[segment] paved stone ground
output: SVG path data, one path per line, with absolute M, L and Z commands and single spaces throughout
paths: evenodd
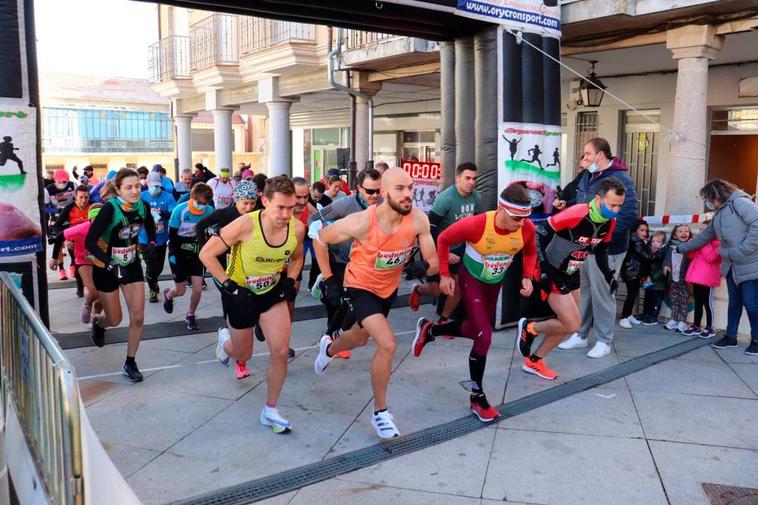
M 708 504 L 701 482 L 758 488 L 758 358 L 743 355 L 743 348 L 718 351 L 706 347 L 613 382 L 507 420 L 464 437 L 267 500 L 268 504 L 352 503 L 373 504 L 484 504 L 488 503 L 587 504 Z M 294 323 L 292 345 L 298 353 L 292 360 L 279 407 L 296 428 L 289 436 L 278 436 L 258 424 L 257 417 L 264 400 L 266 355 L 256 355 L 250 363 L 253 376 L 240 382 L 214 361 L 215 331 L 142 342 L 137 359 L 146 376 L 144 383 L 131 384 L 120 374 L 126 344 L 69 350 L 90 420 L 115 463 L 144 503 L 160 504 L 244 482 L 377 443 L 369 421 L 372 399 L 368 369 L 373 347 L 355 350 L 351 361 L 335 360 L 323 378 L 313 374 L 314 346 L 324 325 L 324 319 Z M 406 308 L 393 310 L 390 320 L 398 333 L 399 346 L 390 391 L 390 407 L 403 434 L 468 415 L 467 394 L 457 382 L 468 378 L 467 357 L 471 343 L 461 340 L 437 340 L 417 359 L 408 352 L 417 315 Z M 550 383 L 521 372 L 512 329 L 495 333 L 484 384 L 492 403 L 512 400 L 684 340 L 659 326 L 619 330 L 612 354 L 599 360 L 588 359 L 580 350 L 555 352 L 547 361 L 562 377 Z M 54 329 L 61 332 L 83 330 L 77 321 L 79 304 L 68 290 L 51 290 Z M 204 295 L 200 316 L 218 316 L 218 294 L 211 286 Z M 148 305 L 147 324 L 169 319 L 157 305 Z M 179 301 L 172 319 L 183 318 L 183 301 Z M 432 315 L 432 306 L 422 306 L 421 314 Z M 256 342 L 256 353 L 266 353 L 265 347 Z

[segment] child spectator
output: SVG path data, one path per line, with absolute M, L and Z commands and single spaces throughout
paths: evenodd
M 713 326 L 712 288 L 720 286 L 721 276 L 720 270 L 721 258 L 718 251 L 720 243 L 718 239 L 714 238 L 704 246 L 687 254 L 691 261 L 686 276 L 686 281 L 692 285 L 695 305 L 695 312 L 693 325 L 682 333 L 688 336 L 697 336 L 703 338 L 710 338 L 716 335 Z M 701 329 L 700 324 L 702 320 L 703 310 L 705 310 L 706 320 L 706 326 Z
M 666 329 L 678 331 L 682 334 L 687 328 L 686 319 L 688 311 L 689 286 L 686 280 L 686 275 L 690 260 L 685 254 L 677 252 L 676 247 L 690 240 L 691 236 L 691 231 L 688 225 L 681 224 L 674 226 L 664 260 L 663 267 L 664 274 L 670 275 L 671 318 L 665 325 Z
M 643 307 L 643 313 L 640 320 L 643 325 L 657 325 L 661 305 L 665 295 L 667 284 L 667 278 L 663 271 L 663 261 L 666 250 L 664 246 L 666 239 L 666 234 L 660 230 L 652 234 L 650 244 L 651 248 L 650 252 L 651 256 L 649 263 L 649 277 L 643 279 L 642 285 L 645 291 Z
M 621 279 L 626 283 L 626 297 L 619 322 L 620 327 L 628 329 L 641 323 L 638 319 L 634 317 L 633 312 L 638 296 L 642 279 L 649 274 L 649 264 L 652 255 L 648 240 L 649 228 L 648 223 L 643 220 L 639 222 L 633 227 L 628 250 L 621 268 Z

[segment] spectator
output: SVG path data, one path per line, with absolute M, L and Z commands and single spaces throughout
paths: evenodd
M 621 279 L 626 283 L 626 296 L 619 325 L 623 328 L 629 329 L 633 326 L 641 323 L 632 314 L 638 298 L 642 279 L 649 273 L 649 263 L 652 257 L 648 238 L 649 228 L 648 223 L 643 220 L 637 223 L 633 229 L 627 254 L 621 268 Z
M 384 173 L 385 171 L 389 169 L 389 165 L 385 162 L 384 161 L 380 161 L 375 164 L 374 169 L 376 169 L 380 174 L 380 175 Z
M 695 314 L 692 326 L 685 331 L 683 335 L 709 338 L 715 336 L 713 325 L 712 288 L 718 287 L 721 282 L 720 266 L 721 260 L 718 250 L 720 244 L 718 239 L 713 239 L 701 248 L 687 253 L 691 262 L 686 275 L 686 280 L 692 287 L 695 305 Z M 705 312 L 706 320 L 706 327 L 701 327 L 703 312 Z
M 577 189 L 579 182 L 583 175 L 588 165 L 583 155 L 579 161 L 578 168 L 578 172 L 575 178 L 560 191 L 553 203 L 553 214 L 554 214 L 567 207 L 577 203 Z
M 577 203 L 586 203 L 594 198 L 602 181 L 613 176 L 618 179 L 625 185 L 626 197 L 619 213 L 613 212 L 606 208 L 599 209 L 603 217 L 607 219 L 616 218 L 616 224 L 611 241 L 608 247 L 608 261 L 610 270 L 618 273 L 628 247 L 631 227 L 637 222 L 638 208 L 635 187 L 628 174 L 628 169 L 622 161 L 612 156 L 609 143 L 604 138 L 593 138 L 584 145 L 583 158 L 588 168 L 582 173 L 577 185 Z M 595 346 L 587 353 L 588 357 L 599 358 L 609 354 L 613 336 L 616 307 L 615 293 L 609 292 L 608 283 L 599 267 L 594 254 L 590 254 L 581 269 L 580 294 L 580 313 L 582 322 L 579 330 L 559 345 L 561 349 L 587 347 L 587 337 L 592 328 L 597 339 Z
M 340 177 L 340 170 L 337 168 L 330 168 L 325 176 L 321 180 L 322 184 L 323 182 L 328 189 L 329 186 L 328 180 L 335 176 Z M 341 182 L 340 191 L 347 195 L 351 194 L 351 190 L 347 181 L 345 181 L 340 178 Z
M 671 301 L 671 318 L 664 327 L 669 330 L 675 330 L 681 333 L 687 330 L 686 318 L 688 313 L 689 287 L 686 281 L 687 270 L 690 262 L 688 257 L 677 250 L 678 246 L 691 239 L 691 230 L 687 224 L 678 224 L 673 229 L 663 264 L 664 275 L 670 276 L 669 294 Z
M 709 182 L 699 191 L 707 208 L 715 212 L 712 222 L 690 241 L 679 246 L 679 252 L 687 252 L 698 249 L 717 237 L 720 242 L 719 253 L 722 259 L 721 266 L 721 275 L 726 278 L 729 296 L 726 335 L 712 346 L 719 349 L 737 346 L 737 333 L 743 306 L 747 312 L 750 324 L 751 342 L 744 353 L 758 357 L 758 253 L 758 208 L 747 194 L 725 180 L 716 179 Z
M 326 194 L 326 188 L 325 184 L 320 181 L 313 182 L 311 189 L 311 196 L 309 202 L 315 209 L 324 208 L 333 203 L 332 199 Z
M 338 200 L 347 196 L 350 192 L 349 190 L 346 192 L 342 190 L 344 181 L 337 175 L 333 175 L 328 178 L 327 183 L 327 195 L 334 201 Z
M 137 173 L 139 178 L 139 182 L 141 186 L 141 191 L 145 191 L 148 189 L 147 182 L 147 178 L 149 174 L 149 170 L 144 166 L 142 166 L 137 169 Z
M 642 324 L 648 326 L 657 324 L 661 306 L 666 292 L 667 284 L 667 279 L 663 271 L 663 260 L 666 250 L 665 244 L 666 238 L 666 234 L 661 231 L 656 231 L 651 238 L 651 258 L 649 263 L 650 275 L 642 280 L 642 286 L 645 292 L 643 307 L 643 314 L 639 319 Z
M 54 172 L 56 172 L 52 169 L 46 169 L 45 173 L 45 177 L 43 179 L 43 187 L 46 187 L 51 184 L 55 184 Z

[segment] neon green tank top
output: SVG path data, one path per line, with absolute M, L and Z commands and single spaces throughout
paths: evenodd
M 230 278 L 256 295 L 260 295 L 268 292 L 277 284 L 290 257 L 297 245 L 294 217 L 290 219 L 287 231 L 287 237 L 283 244 L 277 246 L 269 244 L 263 232 L 259 210 L 247 215 L 253 220 L 253 234 L 251 240 L 232 246 L 227 271 Z

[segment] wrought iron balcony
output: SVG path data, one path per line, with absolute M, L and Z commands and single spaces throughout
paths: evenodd
M 273 20 L 251 17 L 240 17 L 240 55 L 246 55 L 265 50 L 286 43 L 316 43 L 316 25 L 293 22 Z
M 186 36 L 173 36 L 166 37 L 150 46 L 149 51 L 149 62 L 148 60 L 150 82 L 155 83 L 173 79 L 190 79 L 190 38 Z
M 360 30 L 347 29 L 343 31 L 343 38 L 342 42 L 344 50 L 352 50 L 362 48 L 388 40 L 394 39 L 405 38 L 401 36 L 391 34 L 362 31 Z
M 234 15 L 215 13 L 190 26 L 190 49 L 191 57 L 190 64 L 192 70 L 198 70 L 218 65 L 238 65 L 238 18 Z

